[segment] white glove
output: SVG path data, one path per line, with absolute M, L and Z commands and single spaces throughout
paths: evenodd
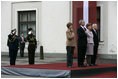
M 30 30 L 28 34 L 31 34 L 31 32 Z

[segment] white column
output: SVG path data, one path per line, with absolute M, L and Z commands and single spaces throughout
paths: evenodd
M 88 5 L 88 1 L 83 1 L 83 20 L 85 21 L 85 25 L 89 22 L 88 19 L 89 12 Z

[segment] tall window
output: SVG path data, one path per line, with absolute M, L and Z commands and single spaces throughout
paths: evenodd
M 100 19 L 100 15 L 101 17 L 100 12 L 100 7 L 97 7 L 97 19 L 98 31 L 98 38 L 100 42 L 100 26 L 101 28 L 100 23 L 101 25 Z
M 34 10 L 32 11 L 19 11 L 18 14 L 18 21 L 19 31 L 18 29 L 19 33 L 18 34 L 20 37 L 21 33 L 24 33 L 25 38 L 28 34 L 28 28 L 32 28 L 35 36 L 36 34 L 36 11 Z

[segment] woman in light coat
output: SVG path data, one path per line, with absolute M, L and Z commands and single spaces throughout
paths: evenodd
M 68 28 L 66 32 L 66 36 L 67 38 L 66 43 L 67 57 L 67 67 L 72 68 L 73 66 L 73 57 L 75 45 L 75 37 L 72 27 L 72 23 L 68 22 L 70 23 L 67 23 L 67 28 Z
M 93 40 L 92 26 L 91 22 L 90 24 L 89 22 L 86 26 L 88 30 L 86 31 L 87 37 L 87 47 L 86 56 L 86 60 L 87 66 L 92 66 L 91 62 L 91 58 L 93 54 L 94 41 Z

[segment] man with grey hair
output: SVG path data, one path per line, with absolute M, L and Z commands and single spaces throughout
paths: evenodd
M 96 66 L 96 61 L 98 48 L 98 41 L 99 43 L 98 39 L 98 35 L 97 28 L 98 30 L 97 25 L 98 24 L 93 24 L 92 27 L 93 29 L 92 30 L 94 42 L 94 53 L 91 59 L 91 64 L 94 66 Z
M 78 57 L 78 67 L 86 67 L 84 64 L 85 57 L 87 45 L 87 39 L 86 28 L 84 27 L 85 23 L 85 21 L 84 20 L 80 20 L 79 22 L 80 26 L 77 31 L 78 39 L 78 45 L 77 43 L 78 51 L 78 55 L 77 53 Z

